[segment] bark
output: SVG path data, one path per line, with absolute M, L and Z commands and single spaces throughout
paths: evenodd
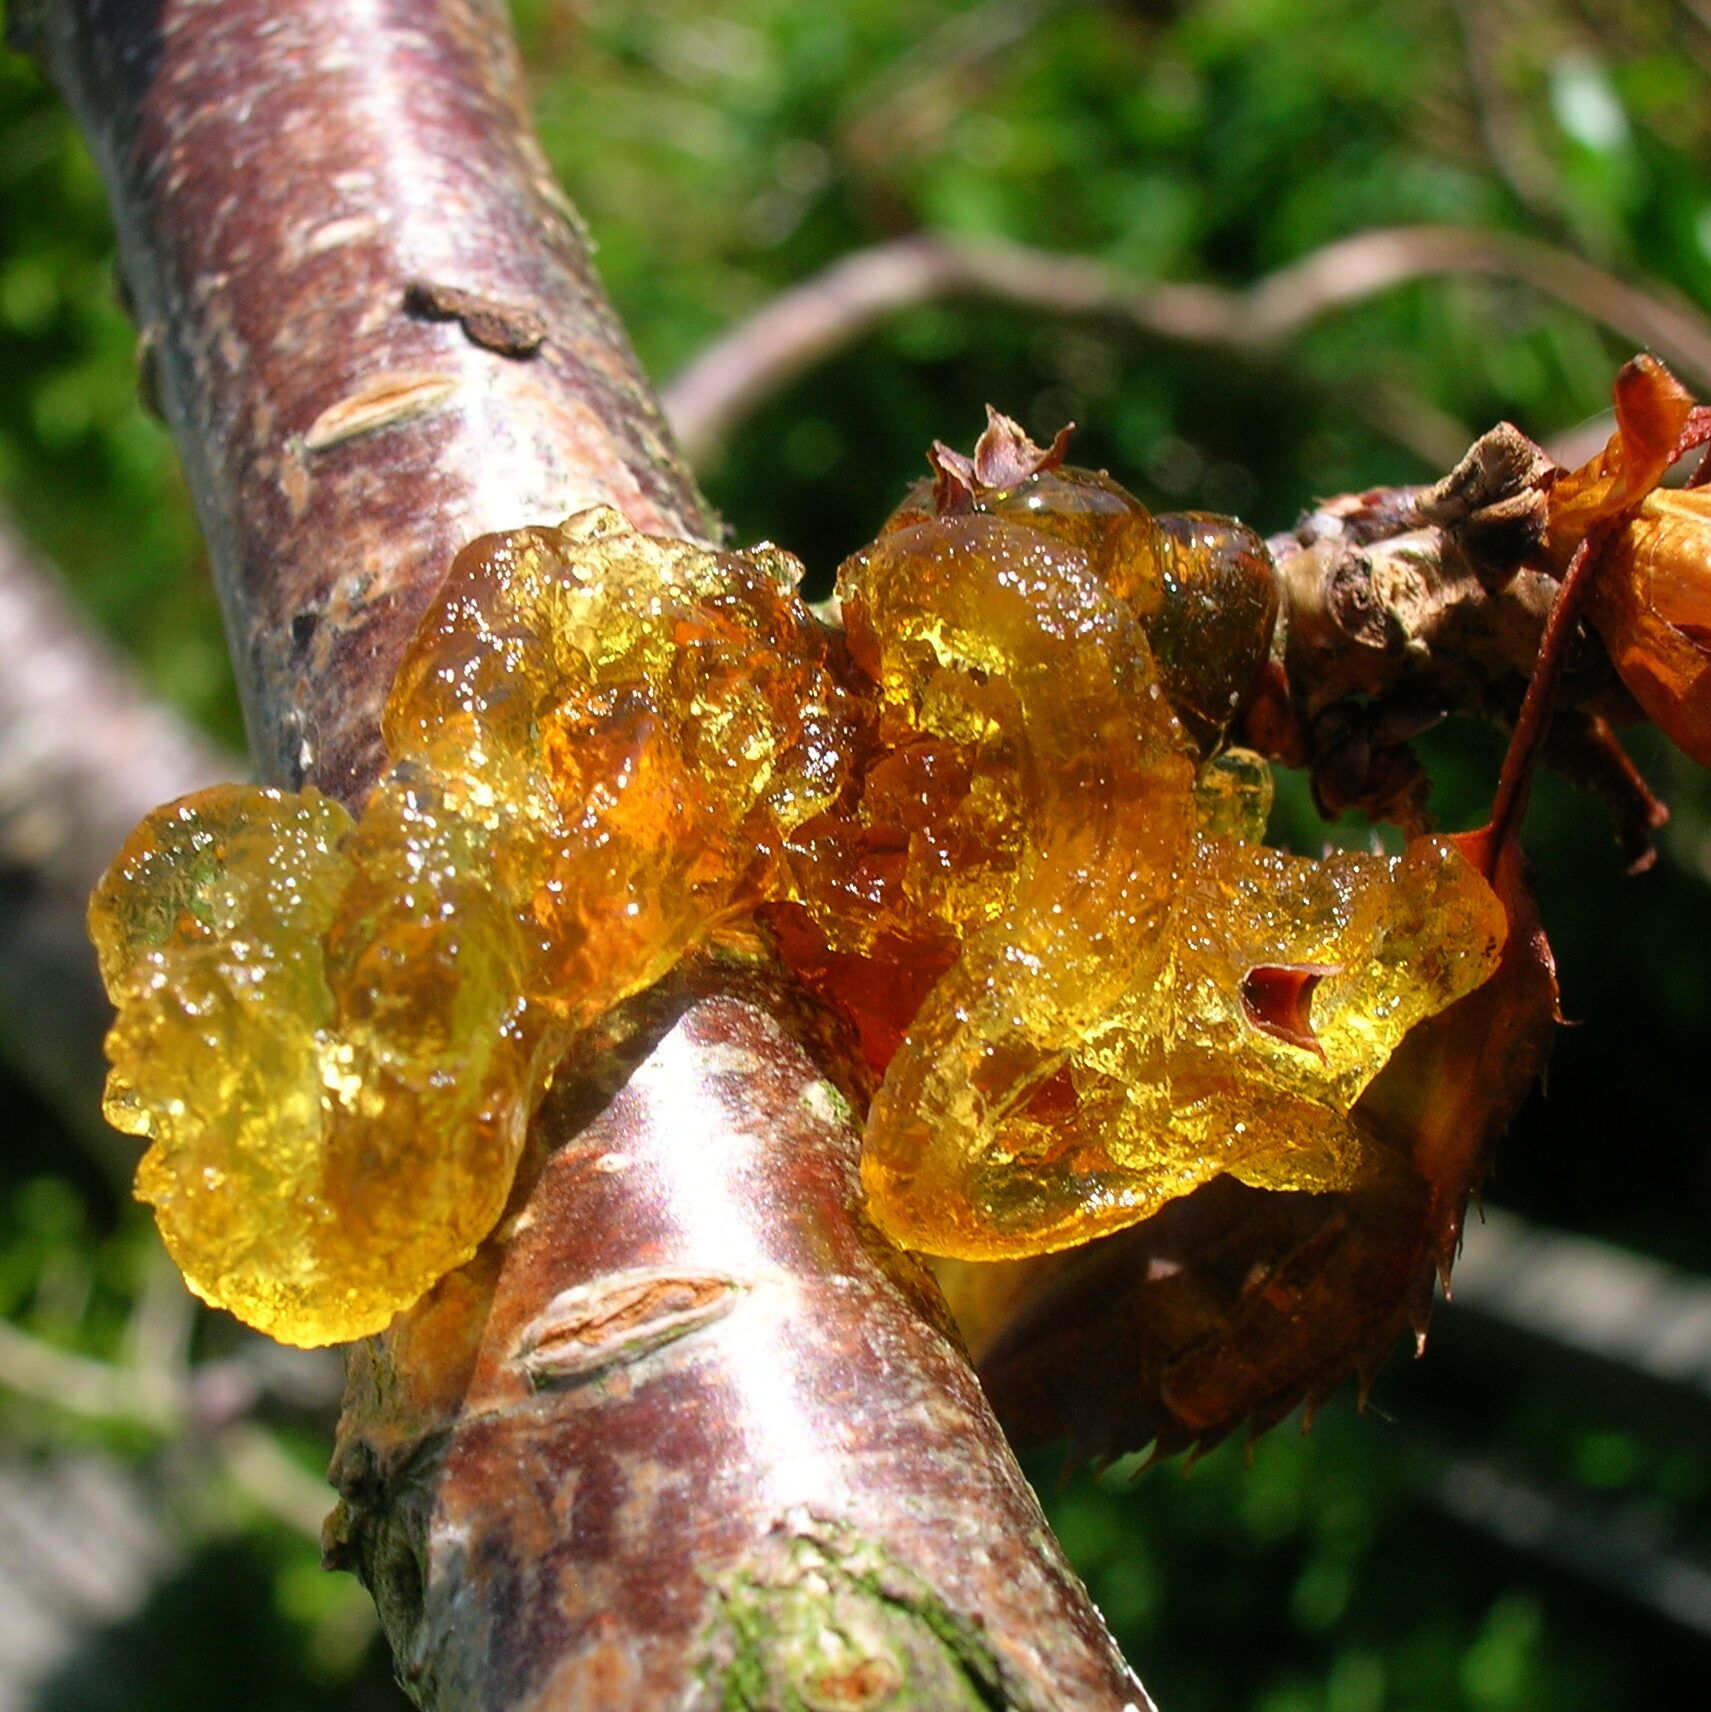
M 476 1261 L 376 1341 L 355 1350 L 334 1472 L 344 1495 L 328 1550 L 368 1579 L 410 1689 L 426 1707 L 1137 1707 L 1147 1703 L 1046 1530 L 925 1278 L 861 1219 L 854 1174 L 857 1139 L 815 1024 L 760 972 L 706 965 L 635 1006 L 542 1115 L 512 1215 Z M 261 775 L 359 801 L 382 763 L 376 713 L 415 618 L 458 546 L 482 531 L 550 521 L 605 500 L 645 529 L 706 538 L 716 527 L 683 471 L 530 130 L 504 11 L 498 0 L 222 0 L 54 0 L 26 17 L 44 61 L 81 120 L 108 180 L 152 389 L 180 442 L 215 566 Z
M 1425 831 L 1428 782 L 1410 741 L 1445 718 L 1463 715 L 1505 725 L 1514 722 L 1538 663 L 1558 584 L 1534 565 L 1544 526 L 1545 493 L 1556 469 L 1549 456 L 1508 423 L 1484 434 L 1450 473 L 1431 487 L 1378 488 L 1325 501 L 1267 543 L 1278 575 L 1280 615 L 1272 659 L 1243 716 L 1243 739 L 1285 764 L 1308 768 L 1316 802 L 1328 814 L 1350 808 Z M 1616 728 L 1642 718 L 1595 633 L 1580 629 L 1569 633 L 1543 759 L 1605 802 L 1632 871 L 1655 861 L 1653 835 L 1669 817 L 1621 746 Z
M 540 1174 L 518 1198 L 508 1234 L 355 1359 L 348 1424 L 334 1469 L 346 1502 L 331 1531 L 334 1555 L 367 1563 L 407 1684 L 427 1705 L 563 1707 L 1109 1706 L 1146 1703 L 1118 1666 L 1006 1452 L 926 1274 L 862 1219 L 848 1106 L 804 1044 L 815 1032 L 770 985 L 702 968 L 653 992 L 626 1016 L 616 1049 L 554 1095 L 536 1130 Z M 418 1512 L 433 1508 L 424 1551 Z
M 477 534 L 612 501 L 641 529 L 704 537 L 714 525 L 674 452 L 531 129 L 504 8 L 494 0 L 429 5 L 399 0 L 354 9 L 331 0 L 205 5 L 186 0 L 63 0 L 26 15 L 47 68 L 72 107 L 111 187 L 124 284 L 139 327 L 147 390 L 176 433 L 221 589 L 255 760 L 263 778 L 359 799 L 382 762 L 376 716 L 399 644 L 456 550 Z

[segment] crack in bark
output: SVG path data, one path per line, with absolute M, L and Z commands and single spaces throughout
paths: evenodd
M 522 1333 L 514 1359 L 537 1389 L 583 1383 L 693 1333 L 732 1310 L 747 1284 L 731 1276 L 639 1268 L 562 1291 Z

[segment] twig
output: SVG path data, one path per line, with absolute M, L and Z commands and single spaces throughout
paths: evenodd
M 860 1217 L 855 1133 L 825 1082 L 812 1022 L 766 981 L 703 968 L 655 998 L 671 1008 L 563 1086 L 537 1127 L 513 1222 L 384 1337 L 355 1349 L 336 1465 L 342 1497 L 333 1555 L 364 1573 L 410 1689 L 425 1706 L 727 1705 L 727 1683 L 784 1667 L 791 1629 L 814 1611 L 798 1699 L 821 1694 L 817 1673 L 910 1685 L 898 1706 L 972 1702 L 1107 1709 L 1148 1704 L 1058 1551 L 919 1268 L 884 1244 Z M 45 7 L 44 58 L 91 138 L 117 209 L 123 265 L 207 535 L 262 777 L 359 801 L 383 764 L 377 713 L 424 600 L 469 537 L 614 503 L 641 529 L 710 539 L 716 526 L 679 463 L 525 117 L 520 73 L 502 0 L 391 0 L 391 4 L 57 0 Z M 480 318 L 422 319 L 408 305 L 478 301 Z M 540 1348 L 580 1349 L 584 1376 L 555 1375 Z M 792 1624 L 752 1624 L 776 1606 Z
M 1413 280 L 1446 275 L 1478 275 L 1515 280 L 1584 314 L 1630 343 L 1651 348 L 1688 375 L 1711 386 L 1711 324 L 1686 304 L 1630 285 L 1573 255 L 1515 234 L 1454 227 L 1385 228 L 1338 240 L 1240 290 L 1201 284 L 1138 281 L 1096 260 L 994 242 L 915 236 L 857 251 L 771 300 L 708 348 L 665 387 L 664 406 L 681 442 L 695 460 L 703 460 L 747 414 L 798 376 L 858 340 L 880 321 L 911 306 L 957 296 L 981 296 L 1059 315 L 1103 315 L 1127 322 L 1153 338 L 1255 351 L 1277 347 L 1312 322 Z

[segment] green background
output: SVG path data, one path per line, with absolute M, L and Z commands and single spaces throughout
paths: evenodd
M 1215 0 L 1180 5 L 921 0 L 526 0 L 517 10 L 547 152 L 598 238 L 600 268 L 651 374 L 664 380 L 747 312 L 850 250 L 914 231 L 990 237 L 1096 258 L 1135 276 L 1242 286 L 1340 236 L 1417 221 L 1525 232 L 1678 302 L 1711 311 L 1711 21 L 1702 0 Z M 1680 1705 L 1670 1673 L 1711 1667 L 1711 1604 L 1696 1627 L 1449 1517 L 1438 1495 L 1471 1457 L 1517 1472 L 1592 1529 L 1619 1524 L 1690 1564 L 1708 1560 L 1711 1476 L 1703 1419 L 1568 1366 L 1504 1354 L 1450 1317 L 1425 1364 L 1392 1363 L 1364 1417 L 1343 1397 L 1304 1438 L 1284 1427 L 1256 1447 L 1097 1482 L 1041 1456 L 1030 1464 L 1069 1550 L 1165 1712 L 1589 1711 Z M 1264 531 L 1284 528 L 1315 495 L 1437 475 L 1477 431 L 1506 416 L 1547 444 L 1597 419 L 1628 344 L 1515 282 L 1462 276 L 1411 283 L 1332 315 L 1266 355 L 1163 343 L 1116 325 L 989 303 L 927 305 L 900 315 L 752 414 L 702 475 L 738 539 L 774 538 L 803 557 L 821 590 L 841 557 L 870 537 L 935 436 L 968 445 L 990 400 L 1043 436 L 1073 417 L 1078 461 L 1107 466 L 1151 504 L 1234 510 Z M 90 618 L 128 651 L 152 689 L 228 742 L 240 734 L 205 563 L 170 441 L 136 404 L 132 333 L 113 300 L 111 230 L 101 189 L 67 119 L 25 62 L 0 61 L 0 491 L 20 530 L 58 564 Z M 1707 1272 L 1711 1176 L 1701 1075 L 1711 1013 L 1711 795 L 1702 774 L 1643 732 L 1632 747 L 1676 810 L 1656 872 L 1626 879 L 1601 807 L 1551 780 L 1540 791 L 1527 834 L 1575 1028 L 1559 1039 L 1548 1087 L 1516 1124 L 1489 1190 L 1493 1203 Z M 52 1708 L 381 1707 L 397 1704 L 360 1590 L 314 1568 L 314 1547 L 237 1483 L 151 1431 L 0 1393 L 7 1456 L 39 1460 L 98 1451 L 165 1480 L 179 1566 L 132 1616 L 89 1638 L 40 1700 Z M 113 1194 L 52 1111 L 12 1083 L 0 1092 L 0 1313 L 40 1340 L 97 1359 L 115 1357 L 162 1286 L 148 1222 Z M 1429 744 L 1445 824 L 1474 824 L 1495 780 L 1499 736 L 1451 729 Z M 262 1411 L 271 1446 L 312 1473 L 327 1451 L 325 1406 L 302 1400 Z M 1299 788 L 1283 793 L 1279 832 L 1306 848 L 1324 839 Z M 231 1330 L 208 1315 L 190 1327 L 199 1358 L 218 1358 Z

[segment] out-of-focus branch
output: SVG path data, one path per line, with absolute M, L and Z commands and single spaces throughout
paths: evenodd
M 54 1414 L 141 1430 L 166 1448 L 190 1438 L 249 1501 L 296 1530 L 317 1538 L 329 1504 L 326 1487 L 295 1464 L 257 1413 L 264 1403 L 327 1419 L 338 1396 L 337 1358 L 327 1351 L 286 1350 L 255 1334 L 246 1334 L 232 1353 L 194 1365 L 189 1356 L 199 1309 L 163 1251 L 155 1249 L 114 1360 L 102 1360 L 61 1349 L 0 1318 L 0 1392 L 24 1396 Z
M 1711 1637 L 1711 1566 L 1670 1539 L 1656 1505 L 1637 1501 L 1595 1508 L 1580 1494 L 1566 1494 L 1536 1481 L 1489 1457 L 1452 1457 L 1444 1459 L 1429 1494 L 1434 1507 L 1477 1536 L 1583 1582 L 1606 1598 L 1614 1598 L 1687 1631 L 1702 1643 Z
M 1128 323 L 1150 337 L 1250 351 L 1273 349 L 1314 321 L 1412 280 L 1445 275 L 1477 275 L 1514 281 L 1567 305 L 1634 345 L 1650 348 L 1701 385 L 1711 385 L 1711 323 L 1686 304 L 1633 286 L 1567 252 L 1515 234 L 1465 228 L 1420 226 L 1373 230 L 1334 242 L 1240 290 L 1202 284 L 1139 281 L 1096 260 L 995 242 L 916 236 L 857 251 L 773 299 L 717 341 L 675 377 L 663 393 L 667 414 L 690 457 L 704 460 L 738 421 L 795 378 L 858 340 L 885 317 L 923 303 L 960 296 L 984 297 L 1054 314 L 1108 317 Z
M 0 732 L 0 1039 L 25 1074 L 72 1119 L 113 1173 L 127 1180 L 136 1150 L 99 1121 L 97 1102 L 102 1079 L 101 1039 L 110 1018 L 83 923 L 87 894 L 134 824 L 151 806 L 240 771 L 244 763 L 223 753 L 146 695 L 118 657 L 75 613 L 50 568 L 27 549 L 4 517 L 0 519 Z
M 1542 1378 L 1567 1398 L 1594 1399 L 1598 1415 L 1654 1435 L 1662 1427 L 1684 1443 L 1701 1443 L 1711 1402 L 1711 1281 L 1596 1239 L 1540 1226 L 1490 1207 L 1470 1225 L 1456 1270 L 1454 1296 L 1433 1331 L 1440 1394 L 1447 1396 L 1472 1372 Z M 1495 1460 L 1447 1455 L 1431 1487 L 1431 1500 L 1472 1531 L 1702 1636 L 1711 1635 L 1711 1575 L 1702 1553 L 1686 1550 L 1653 1507 L 1641 1500 L 1568 1490 Z
M 163 1433 L 181 1428 L 185 1414 L 182 1390 L 169 1376 L 151 1369 L 122 1367 L 69 1353 L 28 1336 L 6 1321 L 0 1319 L 0 1386 L 81 1416 L 111 1423 L 135 1425 Z
M 1549 1347 L 1576 1364 L 1579 1383 L 1602 1393 L 1612 1384 L 1670 1393 L 1679 1401 L 1679 1420 L 1702 1432 L 1711 1406 L 1711 1280 L 1599 1240 L 1535 1225 L 1497 1209 L 1488 1209 L 1471 1229 L 1456 1274 L 1454 1319 L 1475 1318 L 1509 1336 Z
M 134 1616 L 157 1585 L 179 1565 L 175 1522 L 155 1483 L 104 1453 L 68 1447 L 44 1453 L 37 1446 L 0 1452 L 0 1529 L 7 1547 L 0 1559 L 0 1600 L 6 1615 L 0 1626 L 0 1707 L 6 1712 L 28 1712 L 48 1699 L 41 1691 L 74 1661 L 90 1635 Z
M 193 1434 L 210 1451 L 217 1466 L 258 1507 L 298 1531 L 317 1537 L 329 1506 L 327 1490 L 292 1461 L 269 1429 L 251 1417 L 265 1390 L 241 1356 L 196 1367 L 161 1351 L 133 1350 L 121 1361 L 102 1361 L 59 1349 L 0 1319 L 0 1391 L 25 1396 L 49 1409 L 105 1424 L 139 1428 L 165 1444 Z M 193 1305 L 175 1273 L 163 1278 L 174 1304 L 184 1310 L 186 1326 Z M 319 1370 L 319 1353 L 294 1352 L 300 1383 Z M 162 1255 L 161 1272 L 170 1274 Z
M 1488 158 L 1521 204 L 1554 227 L 1560 215 L 1558 186 L 1547 158 L 1527 129 L 1526 119 L 1505 84 L 1502 60 L 1506 43 L 1505 21 L 1497 9 L 1474 0 L 1451 0 L 1450 9 L 1464 42 L 1463 65 L 1471 91 L 1476 116 Z
M 928 156 L 958 115 L 976 107 L 994 66 L 1063 7 L 1067 0 L 980 0 L 974 5 L 954 11 L 910 43 L 906 50 L 856 89 L 846 103 L 838 125 L 841 145 L 860 167 L 870 170 L 877 162 Z
M 449 1709 L 848 1704 L 1108 1709 L 1147 1704 L 1054 1544 L 921 1270 L 882 1241 L 860 1215 L 855 1136 L 809 1018 L 763 976 L 700 967 L 641 1006 L 604 1055 L 563 1082 L 536 1127 L 511 1217 L 474 1262 L 352 1357 L 335 1473 L 343 1498 L 328 1549 L 371 1585 L 404 1679 L 424 1706 Z M 679 463 L 530 128 L 502 0 L 389 0 L 389 4 L 50 0 L 38 9 L 44 60 L 92 139 L 117 211 L 123 266 L 164 411 L 179 441 L 213 557 L 262 778 L 360 800 L 384 763 L 377 714 L 417 615 L 459 546 L 482 531 L 550 521 L 603 501 L 645 530 L 707 538 L 716 527 Z
M 7 869 L 28 870 L 58 891 L 87 894 L 126 834 L 147 809 L 186 789 L 229 776 L 241 765 L 145 694 L 113 650 L 98 640 L 72 607 L 49 567 L 26 548 L 7 519 L 0 517 L 0 656 L 7 660 L 0 690 L 0 861 Z

